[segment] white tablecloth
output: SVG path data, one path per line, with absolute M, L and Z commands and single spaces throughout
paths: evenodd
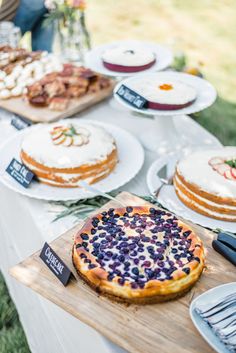
M 50 242 L 75 224 L 75 219 L 71 217 L 66 218 L 54 223 L 51 222 L 55 215 L 51 211 L 55 209 L 47 202 L 28 198 L 13 192 L 0 183 L 0 235 L 1 239 L 0 254 L 0 268 L 6 280 L 11 296 L 17 307 L 32 353 L 114 353 L 120 353 L 124 351 L 110 342 L 94 330 L 67 313 L 58 307 L 17 282 L 8 275 L 8 269 L 42 247 L 45 241 Z M 156 122 L 151 119 L 134 116 L 126 110 L 117 106 L 114 100 L 109 100 L 81 114 L 81 118 L 97 120 L 115 124 L 131 132 L 138 138 L 144 131 L 152 130 Z M 186 116 L 176 117 L 175 122 L 180 138 L 184 135 L 192 146 L 205 144 L 209 145 L 219 143 L 215 138 L 190 118 Z M 146 174 L 149 166 L 157 157 L 156 153 L 145 151 L 145 163 L 139 174 L 121 189 L 143 195 L 149 194 L 146 183 Z M 1 142 L 18 131 L 10 125 L 11 114 L 0 110 L 0 138 Z M 129 153 L 129 145 L 126 152 Z

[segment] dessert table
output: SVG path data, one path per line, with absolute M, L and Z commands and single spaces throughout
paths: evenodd
M 125 351 L 113 344 L 91 328 L 58 307 L 16 281 L 8 275 L 8 269 L 41 248 L 45 241 L 50 242 L 77 223 L 74 217 L 67 217 L 52 223 L 60 206 L 44 201 L 27 198 L 8 189 L 0 183 L 0 235 L 1 239 L 0 256 L 0 268 L 5 278 L 12 298 L 15 303 L 31 349 L 32 353 L 59 352 L 82 353 L 120 353 Z M 143 131 L 152 130 L 155 123 L 152 119 L 138 116 L 119 105 L 112 99 L 96 106 L 80 114 L 81 118 L 101 121 L 119 126 L 132 133 L 139 139 Z M 184 138 L 187 143 L 193 147 L 198 145 L 219 146 L 219 141 L 196 122 L 187 116 L 177 116 L 174 120 L 180 138 Z M 145 162 L 138 175 L 121 189 L 140 195 L 148 195 L 146 180 L 147 171 L 150 165 L 158 156 L 155 152 L 145 151 Z M 1 109 L 0 114 L 0 131 L 1 143 L 13 134 L 17 134 L 17 130 L 10 124 L 12 115 Z M 126 152 L 129 153 L 129 145 Z

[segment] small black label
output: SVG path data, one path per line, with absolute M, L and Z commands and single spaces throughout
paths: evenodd
M 15 127 L 17 130 L 21 130 L 31 125 L 32 123 L 26 119 L 25 119 L 22 117 L 18 115 L 14 114 L 14 116 L 11 121 L 11 125 Z
M 147 100 L 143 97 L 138 94 L 134 91 L 124 85 L 121 85 L 116 93 L 119 96 L 127 102 L 133 106 L 139 109 L 141 109 L 147 107 Z
M 35 175 L 23 164 L 18 161 L 14 158 L 13 158 L 11 162 L 6 169 L 6 172 L 12 177 L 20 184 L 24 187 L 27 188 L 28 188 L 32 180 Z
M 63 284 L 65 286 L 67 285 L 72 274 L 70 270 L 54 251 L 52 249 L 46 241 L 45 243 L 40 254 L 40 257 L 42 260 L 47 266 L 54 274 Z

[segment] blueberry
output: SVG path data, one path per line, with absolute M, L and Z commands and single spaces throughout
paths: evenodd
M 150 214 L 156 214 L 157 212 L 158 211 L 154 208 L 150 208 L 149 210 Z
M 98 243 L 94 242 L 93 245 L 94 248 L 99 248 L 100 247 L 100 243 Z
M 188 237 L 192 232 L 190 229 L 189 231 L 185 231 L 183 234 L 184 237 Z
M 103 222 L 107 222 L 108 221 L 108 217 L 104 216 L 103 215 L 102 220 Z
M 107 277 L 108 282 L 109 281 L 112 281 L 114 277 L 114 274 L 110 273 L 109 273 Z
M 178 254 L 175 254 L 174 257 L 177 261 L 178 260 L 182 257 Z
M 137 251 L 140 252 L 144 252 L 144 249 L 140 247 L 140 249 L 139 247 Z
M 150 279 L 154 278 L 155 274 L 155 272 L 154 271 L 150 269 L 146 269 L 145 271 L 148 277 L 148 279 Z
M 125 281 L 125 279 L 124 278 L 120 278 L 119 277 L 118 282 L 120 285 L 124 285 Z
M 111 257 L 112 257 L 113 253 L 111 251 L 107 251 L 106 254 L 106 256 Z
M 177 249 L 176 248 L 172 248 L 171 252 L 174 254 L 178 253 L 177 252 Z
M 151 262 L 147 260 L 143 262 L 143 266 L 148 267 L 152 266 L 151 265 Z
M 153 253 L 154 251 L 154 247 L 152 246 L 148 246 L 147 249 L 149 253 Z
M 195 260 L 200 263 L 200 258 L 198 257 L 194 257 L 194 261 Z
M 145 256 L 144 255 L 140 255 L 139 258 L 141 260 L 145 260 Z
M 137 289 L 138 288 L 138 284 L 136 282 L 132 282 L 131 285 L 132 290 L 133 289 Z
M 190 268 L 186 267 L 187 268 L 183 268 L 182 271 L 183 271 L 188 275 L 190 272 Z
M 129 272 L 124 272 L 123 277 L 129 277 L 130 276 Z
M 135 250 L 131 252 L 130 255 L 131 256 L 137 256 L 137 254 L 138 254 L 136 250 Z
M 138 265 L 139 261 L 139 260 L 140 259 L 136 258 L 132 261 L 134 261 L 134 264 Z
M 103 253 L 99 253 L 98 255 L 98 259 L 101 260 L 104 258 L 104 254 Z
M 114 212 L 114 208 L 110 208 L 107 213 L 108 213 L 109 216 L 112 216 Z
M 80 233 L 82 234 L 80 235 L 83 240 L 88 240 L 89 238 L 88 234 L 84 233 Z
M 108 215 L 107 214 L 106 210 L 105 212 L 104 210 L 101 214 L 104 216 Z
M 84 261 L 86 263 L 91 263 L 91 260 L 86 258 Z
M 163 258 L 165 257 L 161 254 L 156 254 L 156 259 L 161 260 L 165 259 Z
M 82 242 L 82 247 L 86 248 L 88 244 L 87 242 Z
M 139 271 L 138 267 L 134 267 L 132 270 L 132 273 L 137 276 L 139 275 Z
M 88 257 L 83 253 L 82 253 L 79 255 L 81 259 L 86 258 Z
M 76 243 L 76 249 L 80 248 L 81 246 L 82 248 L 82 245 L 78 243 L 77 245 Z
M 96 268 L 94 267 L 98 267 L 94 264 L 89 264 L 88 268 L 91 269 Z
M 124 255 L 120 255 L 119 254 L 118 259 L 120 262 L 124 262 L 125 260 L 125 256 Z
M 131 207 L 126 207 L 126 209 L 127 213 L 131 213 L 133 211 L 133 207 L 129 206 Z
M 92 235 L 96 234 L 97 230 L 94 228 L 91 229 L 91 233 Z

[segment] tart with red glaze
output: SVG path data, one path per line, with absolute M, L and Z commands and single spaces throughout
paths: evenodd
M 116 301 L 141 304 L 149 304 L 172 299 L 184 294 L 193 286 L 200 276 L 204 267 L 204 248 L 200 239 L 191 228 L 166 211 L 147 206 L 110 209 L 90 218 L 76 235 L 73 248 L 73 263 L 79 275 L 93 288 L 98 292 Z
M 153 66 L 156 61 L 156 57 L 152 52 L 147 49 L 135 48 L 128 48 L 119 46 L 119 47 L 112 48 L 105 51 L 102 56 L 103 65 L 109 70 L 118 72 L 129 73 L 142 71 L 147 69 Z
M 195 89 L 191 86 L 182 82 L 169 80 L 165 81 L 161 81 L 156 79 L 150 78 L 141 78 L 129 82 L 128 87 L 135 91 L 147 100 L 147 108 L 151 109 L 162 110 L 175 110 L 184 108 L 191 105 L 195 101 L 197 97 L 197 93 Z

